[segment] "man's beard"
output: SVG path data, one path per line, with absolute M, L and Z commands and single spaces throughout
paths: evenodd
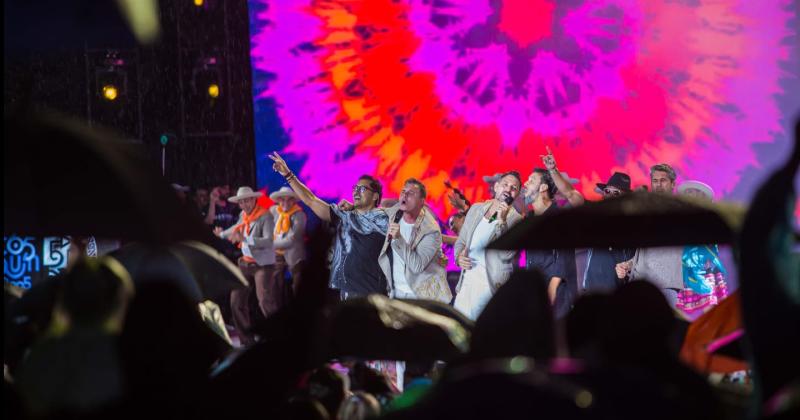
M 524 202 L 526 206 L 534 203 L 537 197 L 537 195 L 538 194 L 534 193 L 529 195 L 526 194 L 524 197 Z

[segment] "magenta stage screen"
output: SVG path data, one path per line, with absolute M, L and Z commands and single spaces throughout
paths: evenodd
M 358 176 L 367 172 L 382 180 L 388 197 L 397 195 L 405 178 L 416 177 L 427 184 L 431 203 L 442 215 L 450 210 L 443 181 L 450 180 L 476 202 L 489 196 L 482 176 L 509 170 L 519 170 L 524 177 L 540 163 L 547 145 L 554 152 L 560 169 L 579 181 L 578 187 L 589 199 L 596 198 L 595 186 L 615 171 L 630 173 L 635 186 L 649 183 L 649 166 L 663 162 L 674 166 L 680 180 L 700 180 L 712 186 L 718 198 L 747 199 L 768 170 L 780 162 L 790 145 L 787 131 L 798 108 L 798 14 L 796 1 L 606 0 L 601 1 L 497 0 L 352 0 L 346 1 L 250 0 L 251 52 L 254 86 L 256 145 L 259 186 L 274 190 L 282 184 L 265 155 L 277 149 L 313 191 L 328 199 L 348 198 Z

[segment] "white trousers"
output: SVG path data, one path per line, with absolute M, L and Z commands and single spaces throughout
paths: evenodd
M 461 287 L 456 296 L 454 307 L 471 320 L 476 320 L 492 296 L 492 292 L 485 267 L 478 266 L 464 272 Z

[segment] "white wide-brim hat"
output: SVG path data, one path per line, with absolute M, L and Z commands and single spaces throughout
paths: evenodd
M 263 193 L 259 191 L 253 191 L 252 188 L 244 186 L 239 188 L 236 195 L 228 198 L 228 201 L 232 203 L 237 203 L 241 200 L 249 198 L 255 198 L 263 196 Z
M 298 198 L 294 191 L 289 187 L 284 186 L 279 189 L 279 190 L 272 193 L 269 196 L 270 199 L 275 200 L 285 197 L 289 197 L 297 199 Z
M 184 186 L 176 183 L 172 183 L 174 184 L 171 184 L 172 188 L 176 191 L 183 192 L 188 192 L 192 189 L 188 186 Z
M 704 193 L 708 198 L 713 200 L 714 196 L 714 192 L 712 188 L 707 184 L 699 181 L 693 180 L 689 180 L 691 181 L 686 181 L 680 184 L 677 188 L 678 194 L 684 194 L 687 189 L 693 188 L 698 190 Z

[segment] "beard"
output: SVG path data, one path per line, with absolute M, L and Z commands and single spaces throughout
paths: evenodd
M 535 191 L 534 193 L 530 194 L 531 195 L 525 194 L 524 197 L 524 203 L 526 206 L 534 203 L 538 195 Z

